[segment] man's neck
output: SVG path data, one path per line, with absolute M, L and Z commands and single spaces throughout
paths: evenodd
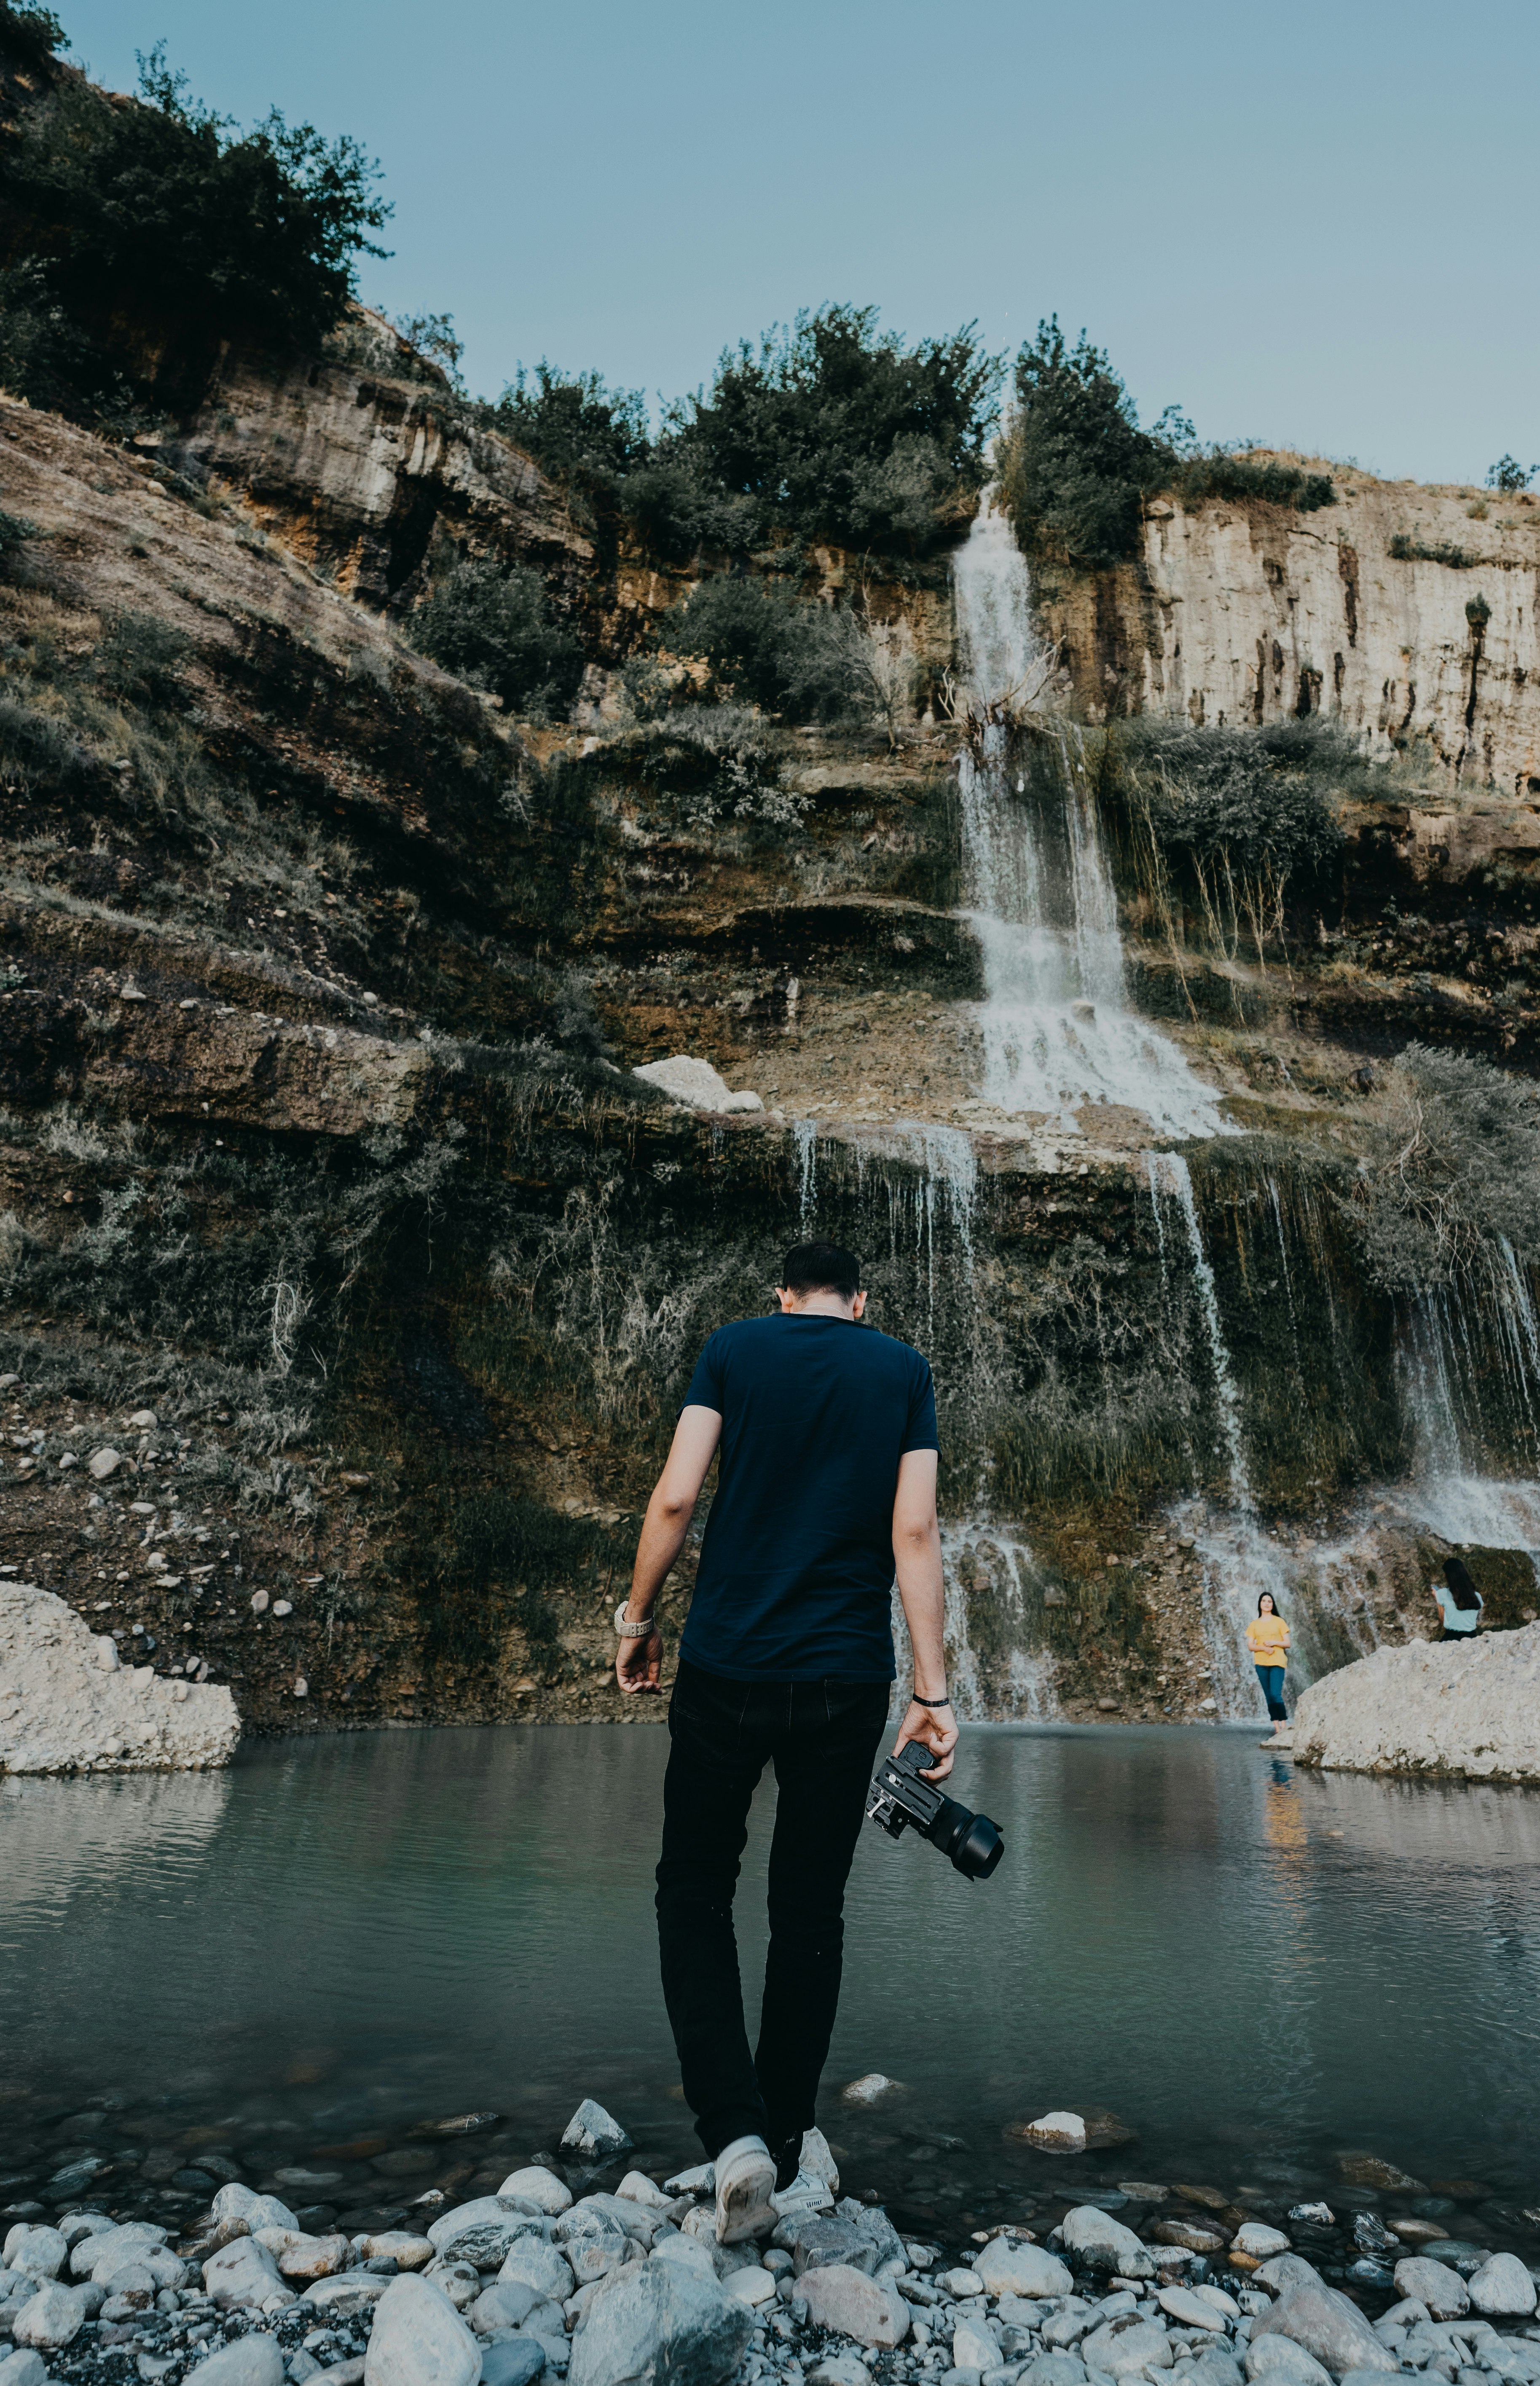
M 798 1316 L 812 1315 L 835 1317 L 846 1322 L 852 1322 L 852 1304 L 834 1293 L 822 1291 L 810 1294 L 791 1303 L 783 1313 Z

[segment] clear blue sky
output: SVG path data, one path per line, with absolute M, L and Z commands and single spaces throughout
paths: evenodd
M 164 37 L 199 97 L 245 121 L 277 103 L 290 119 L 356 134 L 380 160 L 395 209 L 389 262 L 364 261 L 361 295 L 392 313 L 444 309 L 457 318 L 472 387 L 495 395 L 520 359 L 599 368 L 613 381 L 670 394 L 701 382 L 724 344 L 830 298 L 879 304 L 885 321 L 917 336 L 976 319 L 992 345 L 1013 347 L 1049 311 L 1109 349 L 1146 420 L 1180 400 L 1205 438 L 1259 437 L 1425 480 L 1477 480 L 1503 450 L 1540 463 L 1539 145 L 1540 16 L 1532 0 L 1496 0 L 1473 17 L 1422 0 L 1303 0 L 1283 11 L 1213 0 L 970 1 L 948 8 L 905 0 L 657 0 L 648 7 L 603 0 L 57 0 L 78 59 L 112 88 L 132 88 L 135 52 Z

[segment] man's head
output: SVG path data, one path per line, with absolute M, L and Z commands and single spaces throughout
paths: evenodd
M 783 1312 L 821 1312 L 858 1320 L 865 1310 L 866 1297 L 860 1287 L 860 1262 L 852 1252 L 828 1241 L 817 1240 L 795 1245 L 785 1255 L 779 1298 Z

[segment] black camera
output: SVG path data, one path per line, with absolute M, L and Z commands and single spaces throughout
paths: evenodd
M 998 1827 L 987 1815 L 973 1813 L 944 1793 L 939 1786 L 922 1777 L 924 1769 L 936 1762 L 933 1753 L 921 1743 L 910 1740 L 897 1754 L 883 1758 L 873 1784 L 866 1816 L 896 1840 L 908 1827 L 918 1831 L 949 1858 L 954 1867 L 969 1880 L 986 1879 L 999 1864 L 1005 1844 Z

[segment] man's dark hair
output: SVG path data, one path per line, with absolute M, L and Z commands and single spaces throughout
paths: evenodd
M 820 1239 L 792 1246 L 784 1257 L 782 1280 L 784 1288 L 799 1296 L 820 1290 L 831 1290 L 848 1300 L 860 1289 L 860 1262 L 846 1249 Z

